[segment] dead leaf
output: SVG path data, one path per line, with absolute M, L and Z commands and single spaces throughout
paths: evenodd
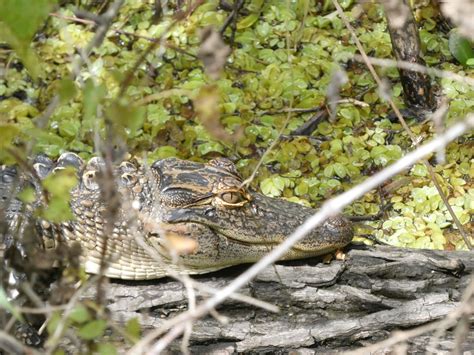
M 184 236 L 170 232 L 166 232 L 165 235 L 166 242 L 166 246 L 174 252 L 179 255 L 186 255 L 193 254 L 198 249 L 198 244 L 196 240 L 189 237 Z
M 231 52 L 231 48 L 224 43 L 221 36 L 217 31 L 210 27 L 208 27 L 201 31 L 201 44 L 198 53 L 198 57 L 203 63 L 206 73 L 214 80 L 218 79 L 226 63 L 227 59 Z
M 193 101 L 194 106 L 197 116 L 201 123 L 213 137 L 219 140 L 227 142 L 236 142 L 240 137 L 243 131 L 239 130 L 233 134 L 228 133 L 222 125 L 220 121 L 220 113 L 219 104 L 220 98 L 218 89 L 216 85 L 208 85 L 202 87 Z

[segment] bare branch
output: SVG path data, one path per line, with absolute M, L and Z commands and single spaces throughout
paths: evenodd
M 463 76 L 453 72 L 442 70 L 436 69 L 438 68 L 427 67 L 416 63 L 412 63 L 404 61 L 400 61 L 388 59 L 384 59 L 372 57 L 364 56 L 356 54 L 354 55 L 354 59 L 359 62 L 367 62 L 374 65 L 385 67 L 395 67 L 405 69 L 437 76 L 441 78 L 448 79 L 473 86 L 474 86 L 474 78 Z

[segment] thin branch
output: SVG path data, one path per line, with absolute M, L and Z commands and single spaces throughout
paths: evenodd
M 293 108 L 294 101 L 294 97 L 291 96 L 287 110 L 287 116 L 281 128 L 278 133 L 278 135 L 268 147 L 262 155 L 259 160 L 256 166 L 249 177 L 241 183 L 241 187 L 247 187 L 250 185 L 264 161 L 265 157 L 274 149 L 283 136 L 283 131 L 287 126 L 290 120 Z M 290 30 L 286 30 L 286 41 L 287 61 L 290 71 L 290 80 L 293 79 L 292 63 L 290 59 L 291 57 L 290 38 L 291 40 Z M 291 3 L 287 2 L 288 11 Z
M 383 59 L 372 57 L 367 56 L 365 57 L 361 55 L 354 55 L 354 59 L 359 62 L 368 62 L 371 64 L 383 67 L 394 67 L 437 76 L 441 78 L 447 79 L 455 81 L 472 86 L 474 86 L 474 78 L 469 77 L 460 75 L 452 72 L 430 67 L 426 67 L 420 64 L 403 61 L 398 61 L 390 59 Z
M 265 111 L 259 112 L 259 115 L 273 115 L 285 113 L 310 113 L 317 112 L 323 109 L 323 107 L 321 106 L 315 106 L 317 107 L 307 108 L 291 108 L 293 107 L 284 108 L 274 111 Z
M 174 326 L 173 335 L 177 338 L 184 330 L 186 320 L 197 319 L 204 316 L 251 280 L 264 269 L 279 259 L 296 243 L 331 216 L 337 214 L 346 206 L 362 196 L 369 191 L 382 184 L 387 180 L 411 166 L 424 157 L 434 152 L 460 136 L 468 130 L 474 128 L 474 114 L 470 114 L 462 121 L 455 124 L 444 132 L 444 134 L 417 148 L 400 159 L 396 162 L 372 176 L 360 184 L 332 199 L 324 203 L 319 212 L 308 219 L 299 227 L 284 241 L 263 258 L 240 275 L 213 297 L 199 304 L 194 312 L 187 311 L 166 322 L 159 328 L 149 333 L 130 349 L 128 354 L 139 354 L 144 353 L 151 343 L 169 329 Z M 168 341 L 173 341 L 172 337 L 168 337 L 166 345 L 160 340 L 154 346 L 150 353 L 156 348 L 167 347 Z
M 20 313 L 29 314 L 49 314 L 56 311 L 62 311 L 66 309 L 67 308 L 67 304 L 63 305 L 53 305 L 45 304 L 44 306 L 38 307 L 16 307 L 16 308 Z

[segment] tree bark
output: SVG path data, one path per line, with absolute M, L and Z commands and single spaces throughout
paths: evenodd
M 354 349 L 388 337 L 392 330 L 410 328 L 442 318 L 459 306 L 462 293 L 470 281 L 474 265 L 473 253 L 469 252 L 449 252 L 401 249 L 389 247 L 370 247 L 354 246 L 347 252 L 345 261 L 334 261 L 327 265 L 314 260 L 309 260 L 280 264 L 267 269 L 240 292 L 271 303 L 281 308 L 278 314 L 229 299 L 217 311 L 229 321 L 224 324 L 209 316 L 194 323 L 190 344 L 191 353 L 215 353 L 252 352 L 285 353 L 293 349 L 298 354 L 307 354 Z M 134 317 L 138 318 L 144 330 L 157 327 L 187 308 L 187 300 L 185 290 L 179 282 L 167 279 L 151 282 L 135 282 L 111 281 L 108 287 L 107 300 L 112 319 L 120 323 Z M 239 266 L 211 274 L 195 277 L 199 281 L 214 288 L 223 287 L 246 267 Z M 409 341 L 409 352 L 424 351 L 432 334 L 427 334 Z M 447 332 L 439 346 L 439 350 L 451 350 L 454 346 L 454 334 Z M 463 346 L 466 350 L 474 348 L 474 328 L 471 323 L 470 330 Z M 171 349 L 178 350 L 180 344 L 176 342 Z M 85 297 L 94 297 L 93 289 Z
M 392 44 L 393 52 L 397 60 L 416 64 L 425 65 L 424 61 L 421 57 L 420 40 L 416 23 L 414 19 L 410 8 L 406 0 L 384 0 L 383 3 Z M 433 111 L 436 104 L 433 95 L 429 76 L 425 74 L 404 69 L 399 69 L 400 78 L 403 89 L 406 104 L 409 108 Z

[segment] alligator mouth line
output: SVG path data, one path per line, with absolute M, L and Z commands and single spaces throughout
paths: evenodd
M 266 241 L 264 237 L 258 241 L 246 241 L 236 238 L 232 236 L 224 230 L 221 230 L 207 226 L 217 234 L 221 235 L 235 243 L 247 246 L 259 246 L 268 247 L 269 251 L 273 248 L 281 244 L 285 240 L 277 241 Z M 311 250 L 302 249 L 295 245 L 291 247 L 291 250 L 302 252 L 311 252 Z
M 315 256 L 323 254 L 328 253 L 333 250 L 344 247 L 346 245 L 344 243 L 340 243 L 337 245 L 333 243 L 325 243 L 321 242 L 319 245 L 312 247 L 308 247 L 302 246 L 297 244 L 292 246 L 287 252 L 291 252 L 291 251 L 299 253 L 299 255 L 307 255 L 308 257 Z M 280 241 L 265 241 L 265 236 L 259 241 L 244 241 L 236 238 L 230 235 L 224 230 L 220 230 L 208 226 L 213 232 L 223 236 L 228 239 L 235 243 L 242 245 L 249 246 L 258 246 L 267 247 L 269 252 L 270 250 L 284 242 L 284 238 Z

